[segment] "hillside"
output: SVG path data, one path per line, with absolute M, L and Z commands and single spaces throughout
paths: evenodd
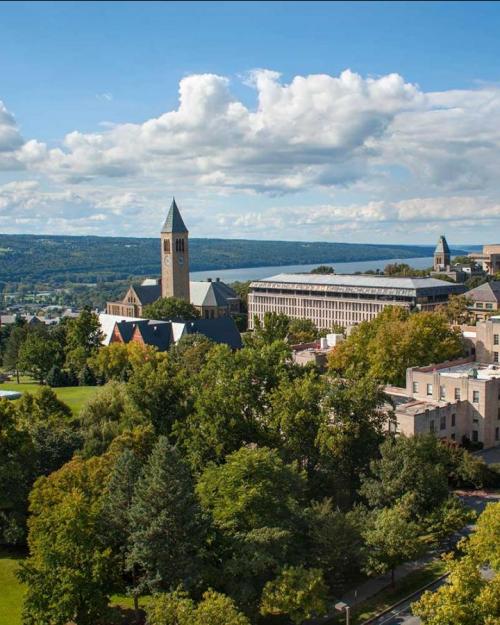
M 0 282 L 48 282 L 52 284 L 122 280 L 134 276 L 155 275 L 160 273 L 159 242 L 158 238 L 141 238 L 29 235 L 0 235 Z M 434 247 L 394 245 L 380 245 L 314 242 L 263 241 L 232 239 L 194 239 L 190 239 L 191 271 L 274 265 L 329 263 L 396 258 L 422 257 L 432 255 Z

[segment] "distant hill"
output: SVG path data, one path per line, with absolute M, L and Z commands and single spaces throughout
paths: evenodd
M 160 271 L 160 247 L 158 238 L 95 237 L 88 236 L 8 235 L 0 235 L 0 282 L 47 282 L 60 285 L 65 282 L 89 282 L 123 280 L 133 276 L 158 275 Z M 429 246 L 418 246 L 311 242 L 261 241 L 238 239 L 194 239 L 190 240 L 190 266 L 192 271 L 214 270 L 275 265 L 336 263 L 341 262 L 431 256 L 435 248 Z M 464 250 L 453 250 L 458 254 Z

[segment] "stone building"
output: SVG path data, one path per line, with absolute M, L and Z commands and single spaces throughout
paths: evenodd
M 481 253 L 475 252 L 469 254 L 470 257 L 480 264 L 485 272 L 490 275 L 494 275 L 500 272 L 500 244 L 491 244 L 487 245 L 484 245 Z
M 310 319 L 319 329 L 332 328 L 335 323 L 346 328 L 376 317 L 382 309 L 388 306 L 399 306 L 412 310 L 431 310 L 447 301 L 450 295 L 463 293 L 466 289 L 463 285 L 430 278 L 391 277 L 368 275 L 348 275 L 281 274 L 251 283 L 248 300 L 249 320 L 249 327 L 253 329 L 253 322 L 255 314 L 262 321 L 266 312 L 285 313 L 288 317 Z
M 129 317 L 143 317 L 143 307 L 153 303 L 162 297 L 175 297 L 186 301 L 190 301 L 204 319 L 211 319 L 239 313 L 241 309 L 241 300 L 234 290 L 219 280 L 189 281 L 189 234 L 174 198 L 161 231 L 161 279 L 147 279 L 138 285 L 131 285 L 121 301 L 107 302 L 106 313 L 110 315 Z
M 466 293 L 467 298 L 471 301 L 469 308 L 470 311 L 476 320 L 484 320 L 500 309 L 500 281 L 491 281 L 472 289 Z
M 467 439 L 475 443 L 482 443 L 487 448 L 500 445 L 500 365 L 479 363 L 472 356 L 460 360 L 422 367 L 415 367 L 407 370 L 406 388 L 387 387 L 386 392 L 395 402 L 396 431 L 408 435 L 430 432 L 434 432 L 438 437 L 461 443 Z

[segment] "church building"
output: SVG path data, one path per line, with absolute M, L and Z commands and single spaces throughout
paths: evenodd
M 143 318 L 143 307 L 154 302 L 162 297 L 173 297 L 187 301 L 197 308 L 202 319 L 213 319 L 241 312 L 241 301 L 235 291 L 218 279 L 203 281 L 189 281 L 189 235 L 174 197 L 160 234 L 161 246 L 161 279 L 146 279 L 140 284 L 130 286 L 123 300 L 116 302 L 107 302 L 106 314 L 134 318 Z

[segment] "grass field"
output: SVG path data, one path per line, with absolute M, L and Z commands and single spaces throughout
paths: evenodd
M 75 415 L 79 412 L 83 404 L 96 393 L 98 387 L 92 386 L 77 386 L 75 387 L 62 387 L 53 389 L 56 393 L 59 399 L 68 405 L 72 410 Z M 30 378 L 25 377 L 21 377 L 20 385 L 13 381 L 0 384 L 0 390 L 6 390 L 17 391 L 25 393 L 28 392 L 33 393 L 41 386 Z
M 21 615 L 23 591 L 23 587 L 17 579 L 15 574 L 22 556 L 16 556 L 8 552 L 0 551 L 0 625 L 20 625 L 21 621 Z

